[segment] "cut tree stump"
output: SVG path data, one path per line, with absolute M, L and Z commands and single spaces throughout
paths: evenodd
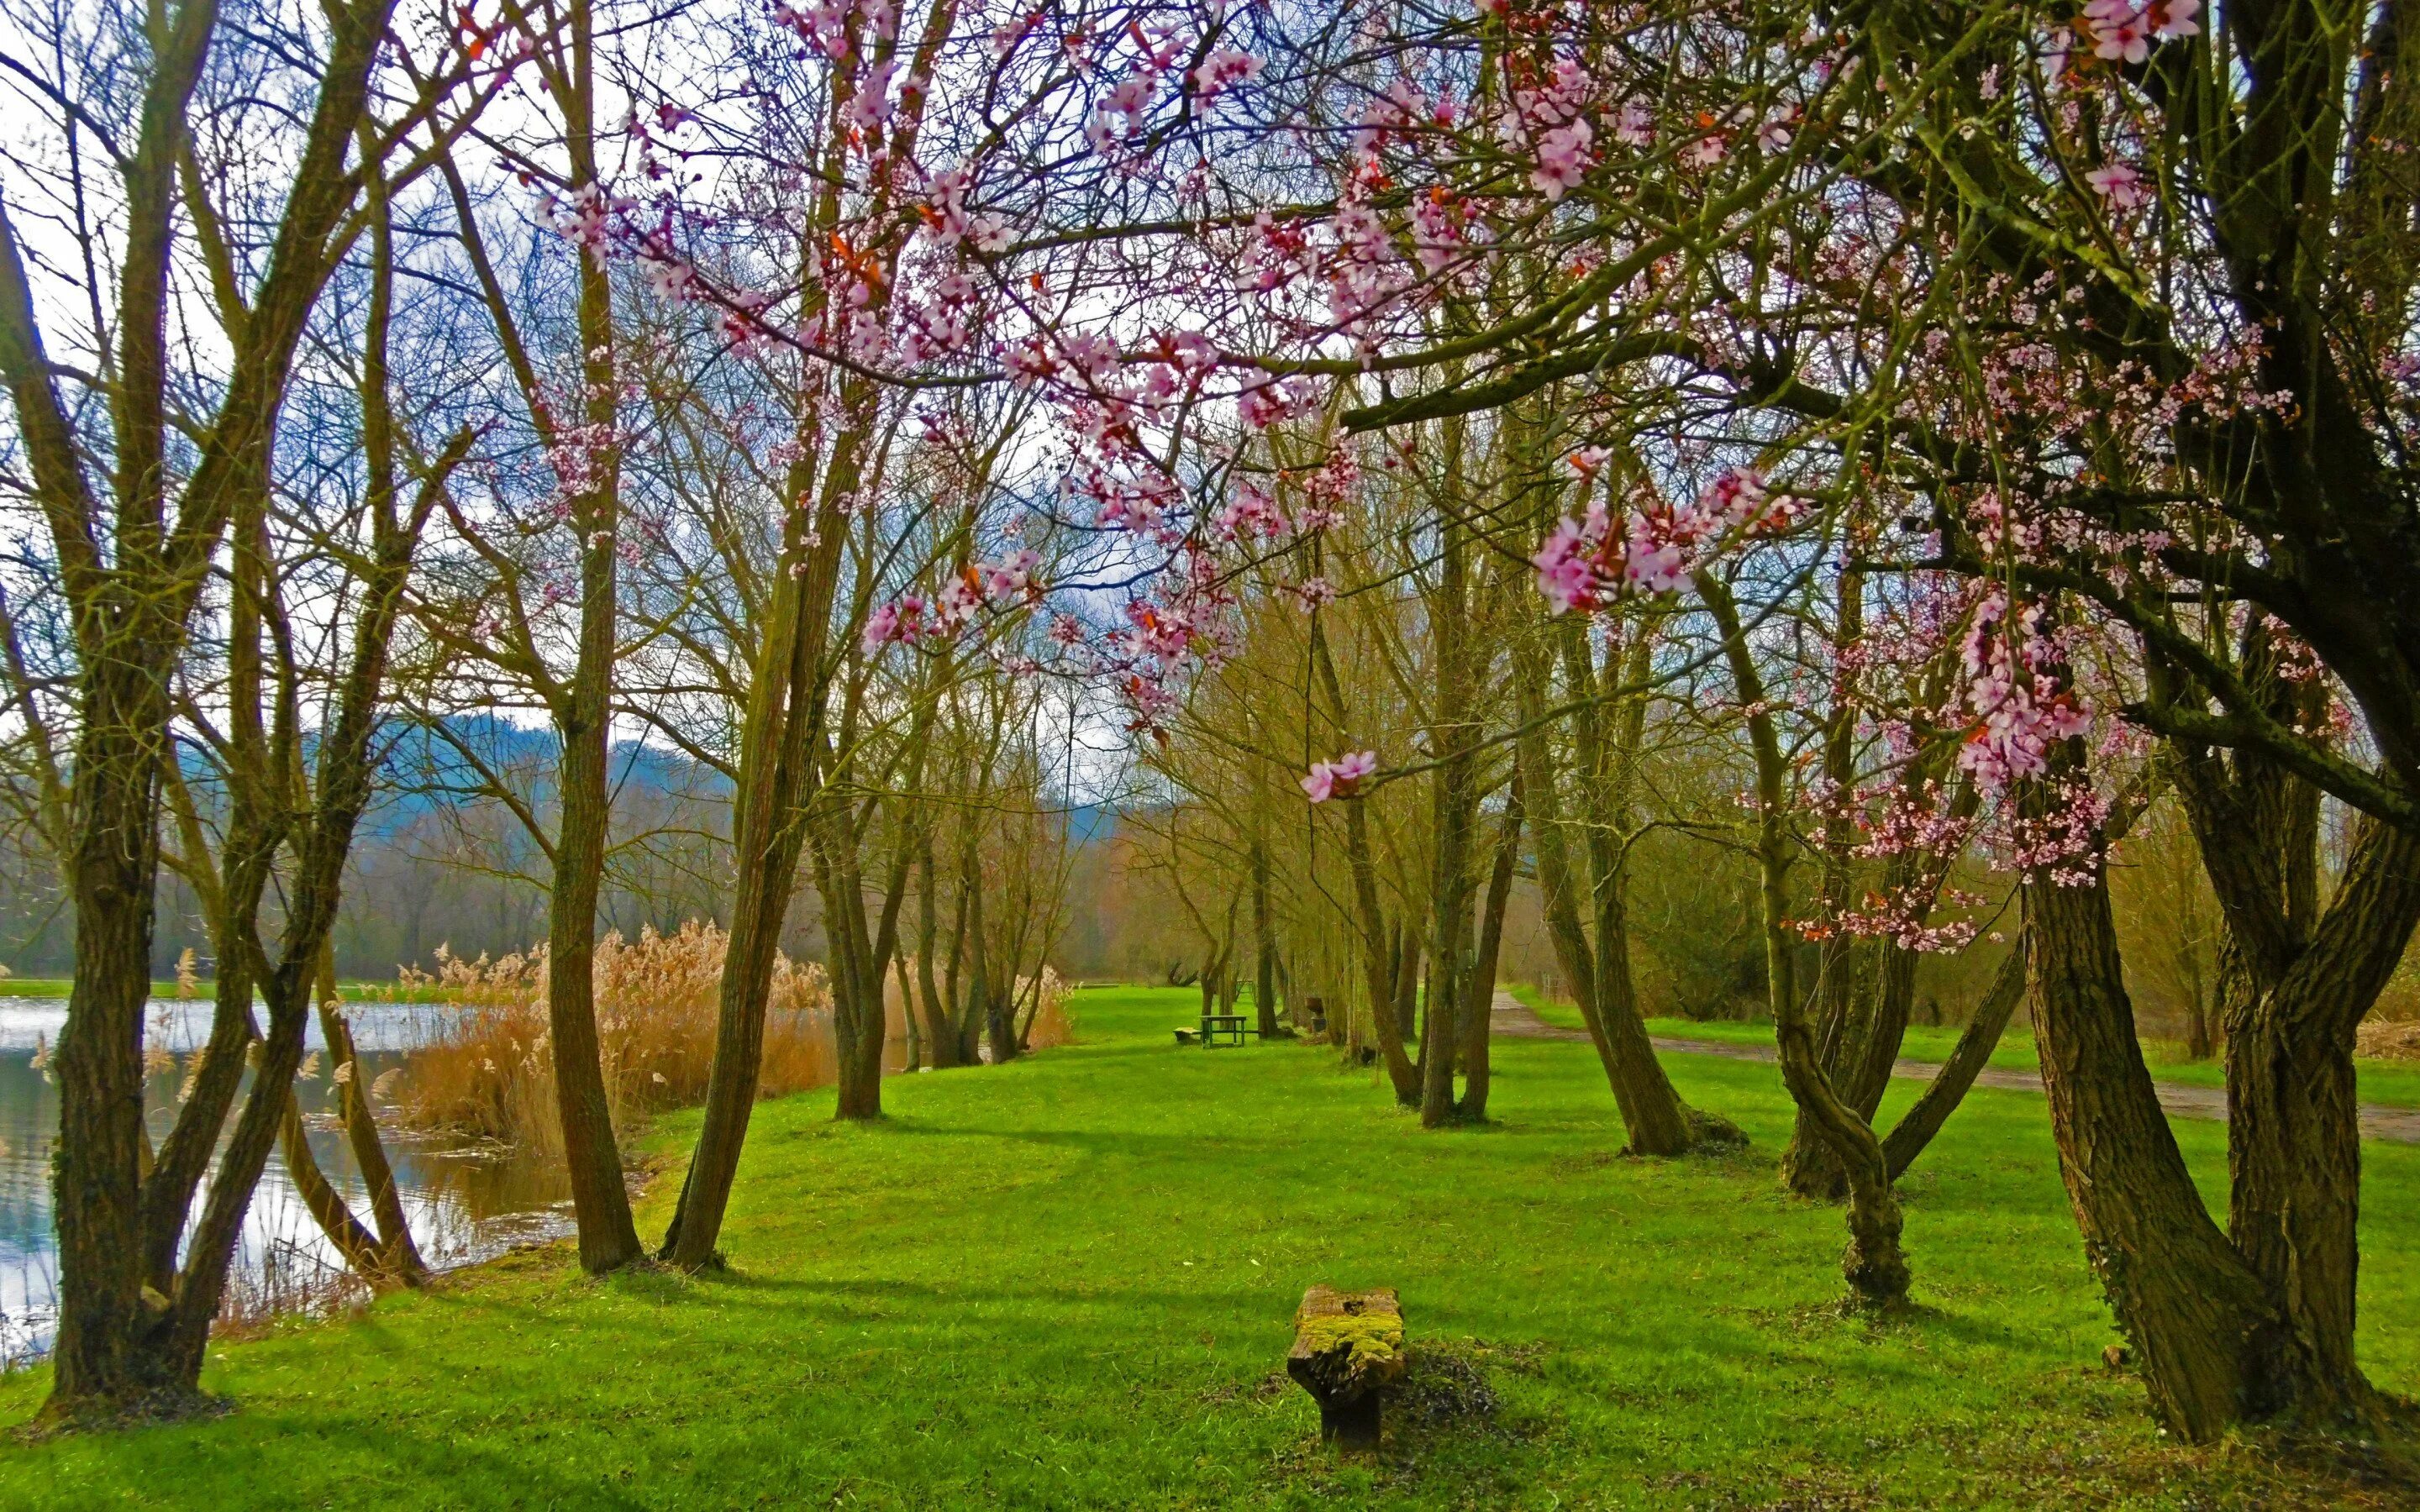
M 1311 1395 L 1320 1408 L 1322 1438 L 1348 1450 L 1374 1451 L 1380 1443 L 1382 1408 L 1386 1394 L 1403 1380 L 1406 1363 L 1401 1304 L 1393 1288 L 1345 1293 L 1322 1285 L 1308 1288 L 1295 1316 L 1295 1337 L 1287 1361 L 1288 1373 Z

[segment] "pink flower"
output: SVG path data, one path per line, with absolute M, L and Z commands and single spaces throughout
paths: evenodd
M 1559 201 L 1567 191 L 1580 183 L 1590 162 L 1593 132 L 1585 120 L 1575 119 L 1544 134 L 1537 145 L 1537 165 L 1531 176 L 1533 184 L 1550 201 Z
M 1537 574 L 1539 591 L 1547 602 L 1551 612 L 1559 614 L 1574 609 L 1593 607 L 1594 572 L 1582 548 L 1582 528 L 1579 522 L 1567 517 L 1559 523 L 1531 561 Z
M 2150 192 L 2147 181 L 2137 170 L 2123 162 L 2112 162 L 2088 171 L 2085 176 L 2087 184 L 2118 209 L 2132 209 L 2148 201 Z
M 1647 532 L 1645 517 L 1633 517 L 1631 536 L 1622 561 L 1625 581 L 1651 594 L 1669 593 L 1678 590 L 1687 579 L 1688 565 L 1677 542 L 1654 539 Z
M 971 579 L 976 576 L 970 568 L 967 573 L 951 579 L 937 596 L 934 608 L 934 621 L 937 627 L 953 632 L 971 620 L 982 604 L 982 592 Z
M 2201 8 L 2200 0 L 2091 0 L 2085 12 L 2085 24 L 2095 44 L 2095 54 L 2103 59 L 2139 65 L 2147 60 L 2150 42 L 2195 35 L 2201 29 L 2194 19 Z
M 1190 373 L 1206 373 L 1218 365 L 1220 355 L 1217 347 L 1204 333 L 1197 331 L 1185 331 L 1177 333 L 1168 341 L 1168 347 L 1177 366 Z
M 890 93 L 892 81 L 900 67 L 900 60 L 894 57 L 876 64 L 863 76 L 846 112 L 848 122 L 860 131 L 870 131 L 887 124 L 892 116 L 893 106 Z
M 1032 571 L 1040 560 L 1038 552 L 1030 548 L 1016 551 L 998 563 L 977 563 L 974 569 L 983 579 L 985 595 L 996 603 L 1003 604 L 1028 595 L 1032 589 Z
M 900 614 L 896 604 L 884 604 L 877 607 L 869 617 L 862 634 L 862 646 L 869 655 L 897 637 Z
M 1286 521 L 1272 499 L 1256 486 L 1248 485 L 1239 490 L 1236 498 L 1218 515 L 1216 527 L 1230 539 L 1242 540 L 1254 535 L 1274 538 L 1286 531 Z
M 1194 71 L 1192 77 L 1198 96 L 1204 104 L 1212 102 L 1230 88 L 1251 80 L 1260 72 L 1262 65 L 1258 58 L 1233 49 L 1220 49 L 1211 54 Z
M 879 606 L 870 614 L 862 635 L 862 644 L 866 653 L 871 655 L 891 642 L 914 643 L 925 634 L 923 616 L 926 606 L 919 596 L 908 594 Z
M 1314 609 L 1335 600 L 1338 596 L 1336 589 L 1325 577 L 1315 576 L 1306 579 L 1292 590 L 1306 609 Z
M 1375 772 L 1378 761 L 1373 749 L 1345 754 L 1331 762 L 1314 763 L 1299 783 L 1311 803 L 1317 804 L 1326 801 L 1332 796 L 1351 796 L 1361 781 Z

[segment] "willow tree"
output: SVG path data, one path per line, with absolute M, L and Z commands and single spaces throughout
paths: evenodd
M 74 741 L 65 859 L 77 918 L 75 984 L 55 1063 L 63 1107 L 54 1179 L 61 1262 L 60 1323 L 50 1421 L 190 1401 L 240 1210 L 275 1132 L 320 940 L 333 918 L 335 885 L 367 779 L 347 746 L 376 716 L 383 640 L 363 640 L 322 761 L 315 809 L 280 834 L 297 856 L 283 953 L 253 964 L 273 986 L 271 1050 L 174 1295 L 146 1286 L 141 1041 L 158 871 L 161 779 L 170 754 L 171 689 L 201 596 L 238 509 L 265 491 L 297 352 L 329 279 L 358 235 L 364 182 L 410 139 L 471 65 L 454 46 L 401 90 L 402 112 L 382 118 L 374 100 L 394 11 L 391 0 L 335 5 L 283 52 L 207 0 L 186 0 L 123 27 L 134 91 L 118 94 L 113 73 L 48 80 L 56 155 L 72 163 L 95 148 L 114 175 L 107 224 L 85 198 L 62 206 L 97 328 L 78 334 L 90 366 L 55 358 L 16 214 L 0 208 L 0 363 L 75 643 Z M 210 314 L 179 304 L 172 266 L 192 255 L 224 289 L 223 369 L 190 371 L 197 347 L 177 337 L 185 319 L 209 330 Z M 202 105 L 235 111 L 288 155 L 267 187 L 252 178 L 259 143 L 236 144 L 198 121 Z M 266 247 L 227 236 L 225 195 L 237 186 L 263 199 L 246 214 L 269 229 Z M 305 108 L 290 116 L 256 88 L 265 71 L 295 85 Z M 108 377 L 76 401 L 62 393 L 61 378 L 89 370 Z M 61 35 L 54 57 L 84 59 L 87 38 Z M 171 424 L 197 391 L 199 410 Z

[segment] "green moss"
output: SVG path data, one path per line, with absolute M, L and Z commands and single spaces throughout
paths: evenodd
M 1401 1317 L 1395 1313 L 1369 1312 L 1357 1315 L 1347 1313 L 1327 1314 L 1303 1319 L 1298 1325 L 1298 1337 L 1306 1341 L 1313 1353 L 1326 1354 L 1347 1349 L 1351 1350 L 1351 1371 L 1357 1376 L 1396 1365 L 1401 1361 L 1404 1339 Z

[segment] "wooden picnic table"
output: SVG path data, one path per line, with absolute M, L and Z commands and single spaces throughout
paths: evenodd
M 1223 1042 L 1240 1046 L 1248 1034 L 1256 1036 L 1258 1031 L 1246 1014 L 1203 1014 L 1197 1027 L 1191 1029 L 1180 1027 L 1173 1031 L 1178 1044 L 1201 1043 L 1205 1049 Z

